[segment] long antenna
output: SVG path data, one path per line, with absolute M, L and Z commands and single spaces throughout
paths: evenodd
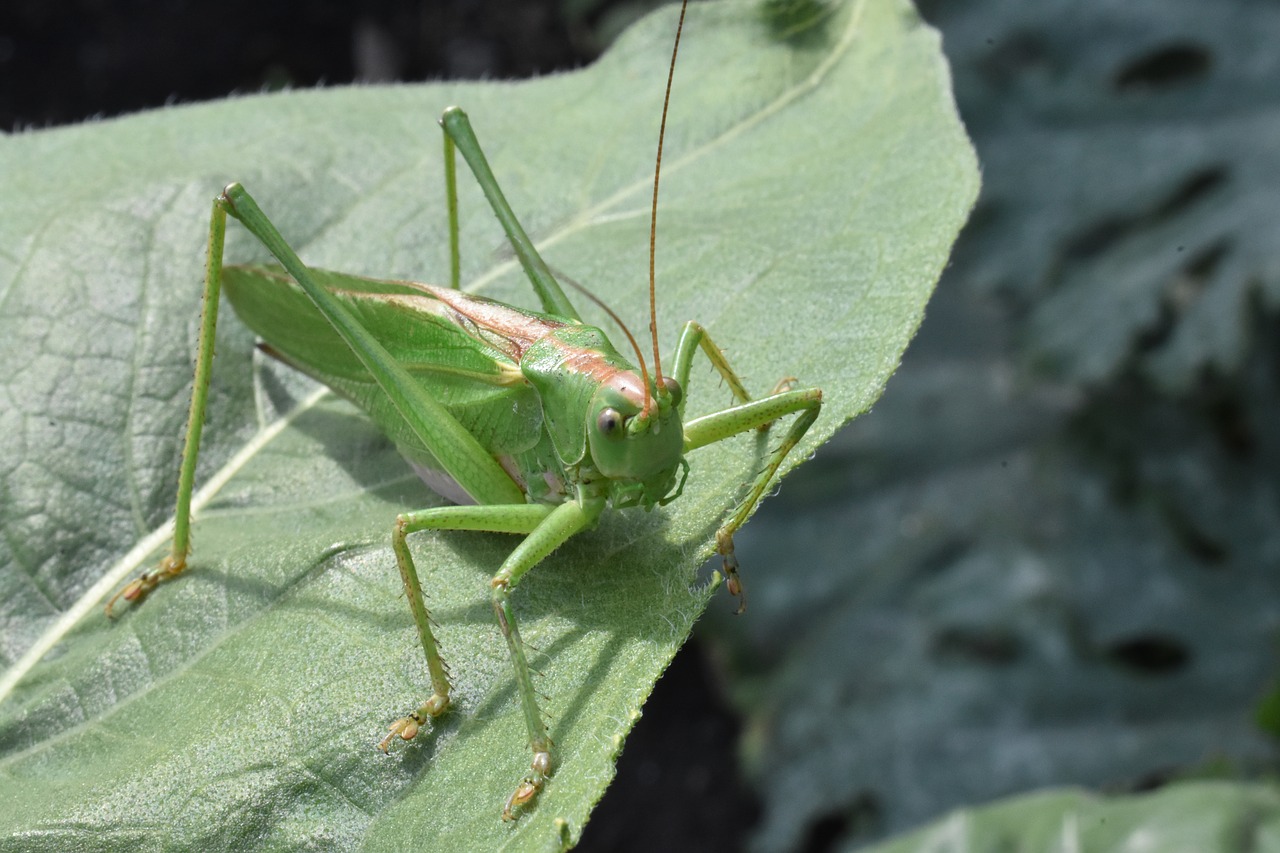
M 655 381 L 655 396 L 657 385 L 662 385 L 662 373 L 660 361 L 656 312 L 656 287 L 655 283 L 656 253 L 656 236 L 659 182 L 666 122 L 677 56 L 688 0 L 682 0 L 682 4 L 674 42 L 665 93 L 655 164 L 651 215 L 649 277 L 649 291 L 651 315 L 650 328 L 653 346 Z

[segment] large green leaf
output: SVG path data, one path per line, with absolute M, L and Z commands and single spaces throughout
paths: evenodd
M 456 534 L 418 537 L 413 543 L 457 688 L 455 709 L 388 759 L 372 748 L 386 723 L 422 699 L 426 676 L 386 543 L 396 510 L 433 503 L 381 436 L 348 406 L 255 359 L 246 330 L 230 315 L 222 326 L 201 481 L 216 483 L 198 517 L 193 570 L 111 624 L 99 612 L 104 592 L 157 557 L 171 503 L 187 394 L 209 202 L 226 180 L 243 180 L 309 263 L 371 275 L 438 279 L 446 268 L 437 116 L 451 102 L 466 106 L 508 196 L 553 266 L 593 286 L 626 318 L 643 317 L 649 171 L 673 20 L 670 10 L 645 20 L 589 71 L 520 84 L 358 88 L 254 97 L 3 139 L 0 280 L 0 485 L 0 591 L 7 672 L 0 684 L 0 834 L 26 849 L 88 849 L 141 843 L 193 847 L 250 845 L 545 849 L 576 840 L 642 702 L 711 594 L 693 569 L 769 441 L 751 435 L 698 452 L 684 498 L 660 513 L 621 512 L 559 551 L 515 595 L 557 745 L 558 770 L 535 810 L 512 827 L 498 821 L 499 807 L 529 763 L 505 653 L 487 604 L 486 579 L 512 545 L 507 537 Z M 664 350 L 687 318 L 703 321 L 757 389 L 788 373 L 825 390 L 827 407 L 792 464 L 874 400 L 899 360 L 977 190 L 975 160 L 955 115 L 937 38 L 904 2 L 853 2 L 800 34 L 778 37 L 744 4 L 712 4 L 691 9 L 669 124 L 658 256 Z M 463 180 L 464 278 L 469 288 L 523 305 L 533 304 L 476 187 Z M 709 371 L 699 370 L 690 397 L 700 413 L 726 402 Z M 262 259 L 262 249 L 233 228 L 232 259 Z

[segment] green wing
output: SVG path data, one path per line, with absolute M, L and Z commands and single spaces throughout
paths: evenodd
M 409 282 L 384 281 L 321 270 L 310 271 L 325 288 L 334 293 L 387 350 L 495 456 L 519 456 L 531 450 L 542 437 L 543 412 L 535 390 L 524 380 L 516 360 L 520 346 L 487 329 L 474 326 L 434 295 L 434 288 Z M 270 354 L 322 382 L 363 409 L 411 461 L 433 469 L 439 465 L 406 426 L 402 418 L 369 373 L 287 273 L 276 267 L 227 267 L 224 271 L 224 290 L 240 318 L 267 343 Z M 452 301 L 463 299 L 508 312 L 523 325 L 536 324 L 549 318 L 450 291 Z

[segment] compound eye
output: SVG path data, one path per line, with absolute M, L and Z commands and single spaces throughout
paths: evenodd
M 614 409 L 610 408 L 605 408 L 599 413 L 597 421 L 597 427 L 601 434 L 607 437 L 612 437 L 621 434 L 624 422 L 621 413 Z
M 670 396 L 672 405 L 678 407 L 681 403 L 683 392 L 679 383 L 672 376 L 663 376 L 661 380 L 661 384 L 663 388 Z

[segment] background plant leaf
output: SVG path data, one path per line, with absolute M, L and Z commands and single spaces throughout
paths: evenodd
M 1126 385 L 1090 398 L 1063 387 L 1021 382 L 1007 356 L 1008 330 L 960 286 L 939 291 L 920 335 L 878 408 L 823 448 L 819 464 L 796 473 L 777 502 L 738 541 L 771 569 L 753 578 L 751 620 L 734 620 L 712 606 L 706 623 L 731 676 L 731 694 L 746 718 L 743 751 L 749 774 L 760 782 L 766 810 L 755 840 L 760 850 L 791 850 L 821 821 L 834 822 L 851 842 L 913 827 L 949 809 L 1047 785 L 1142 786 L 1217 759 L 1245 771 L 1273 757 L 1275 745 L 1256 728 L 1249 709 L 1275 671 L 1277 577 L 1270 557 L 1280 545 L 1274 477 L 1255 464 L 1280 454 L 1273 435 L 1259 429 L 1254 452 L 1238 459 L 1218 441 L 1211 398 L 1185 407 Z M 1237 413 L 1248 429 L 1269 422 L 1275 407 L 1274 346 L 1252 356 L 1240 395 L 1258 403 Z
M 456 710 L 389 759 L 371 748 L 387 721 L 422 699 L 423 667 L 392 569 L 386 533 L 396 510 L 432 503 L 384 440 L 348 407 L 253 359 L 250 337 L 232 317 L 222 324 L 202 475 L 234 474 L 199 516 L 194 570 L 112 624 L 97 612 L 99 578 L 125 575 L 158 555 L 129 553 L 169 515 L 188 387 L 209 202 L 226 180 L 243 180 L 309 263 L 374 275 L 433 279 L 446 269 L 436 116 L 449 103 L 465 104 L 507 195 L 554 266 L 593 286 L 625 317 L 643 317 L 649 169 L 673 17 L 668 10 L 638 25 L 589 71 L 520 84 L 366 88 L 261 96 L 4 139 L 0 274 L 1 455 L 0 576 L 5 661 L 23 675 L 0 706 L 0 835 L 27 849 L 94 849 L 149 842 L 181 847 L 336 846 L 548 849 L 576 839 L 650 688 L 710 595 L 689 567 L 707 553 L 715 525 L 769 445 L 752 435 L 697 454 L 685 496 L 667 512 L 618 514 L 566 547 L 519 588 L 517 608 L 540 670 L 560 766 L 536 810 L 512 828 L 497 821 L 500 804 L 529 763 L 507 665 L 484 595 L 485 581 L 512 544 L 503 537 L 444 535 L 414 542 L 457 685 Z M 795 461 L 874 400 L 897 363 L 977 189 L 974 158 L 954 113 L 937 38 L 904 3 L 856 2 L 796 38 L 779 39 L 743 4 L 702 5 L 691 12 L 670 119 L 658 261 L 664 350 L 687 318 L 706 323 L 755 387 L 768 387 L 782 371 L 825 389 L 828 405 Z M 463 181 L 464 281 L 486 295 L 531 304 L 476 187 Z M 724 403 L 708 371 L 698 373 L 690 397 L 701 412 Z M 262 249 L 233 232 L 231 258 L 261 260 Z M 58 644 L 28 673 L 21 655 L 53 636 Z M 64 635 L 59 623 L 88 609 Z
M 1207 367 L 1230 373 L 1247 357 L 1250 330 L 1243 321 L 1254 303 L 1275 306 L 1280 292 L 1275 255 L 1278 222 L 1274 213 L 1280 170 L 1274 138 L 1280 110 L 1276 87 L 1280 57 L 1272 47 L 1280 33 L 1280 9 L 1264 5 L 1187 0 L 1033 6 L 1012 0 L 970 4 L 935 4 L 966 104 L 964 114 L 974 135 L 984 137 L 983 160 L 989 177 L 981 206 L 988 227 L 973 239 L 970 271 L 982 288 L 1023 304 L 1034 303 L 1034 313 L 1021 338 L 1036 357 L 1066 378 L 1098 383 L 1134 366 L 1168 389 L 1187 389 Z
M 706 623 L 745 721 L 743 755 L 765 805 L 753 842 L 757 851 L 791 850 L 818 835 L 851 846 L 934 819 L 947 810 L 1039 787 L 1083 784 L 1111 790 L 1141 789 L 1212 766 L 1246 777 L 1275 767 L 1276 743 L 1255 724 L 1254 704 L 1275 684 L 1280 513 L 1276 312 L 1268 289 L 1280 255 L 1269 235 L 1280 215 L 1265 137 L 1278 102 L 1267 37 L 1277 24 L 1275 9 L 1248 2 L 1054 3 L 1039 7 L 991 0 L 927 5 L 956 69 L 957 99 L 985 166 L 984 194 L 889 395 L 796 474 L 738 544 L 765 557 L 771 571 L 753 579 L 752 619 L 731 621 L 713 607 Z
M 1139 796 L 1102 797 L 1080 790 L 1052 790 L 1008 799 L 982 808 L 957 811 L 923 829 L 887 843 L 868 848 L 868 853 L 905 853 L 928 850 L 956 853 L 1009 849 L 1053 851 L 1150 849 L 1170 853 L 1236 853 L 1280 850 L 1280 793 L 1272 786 L 1217 782 L 1182 783 Z

